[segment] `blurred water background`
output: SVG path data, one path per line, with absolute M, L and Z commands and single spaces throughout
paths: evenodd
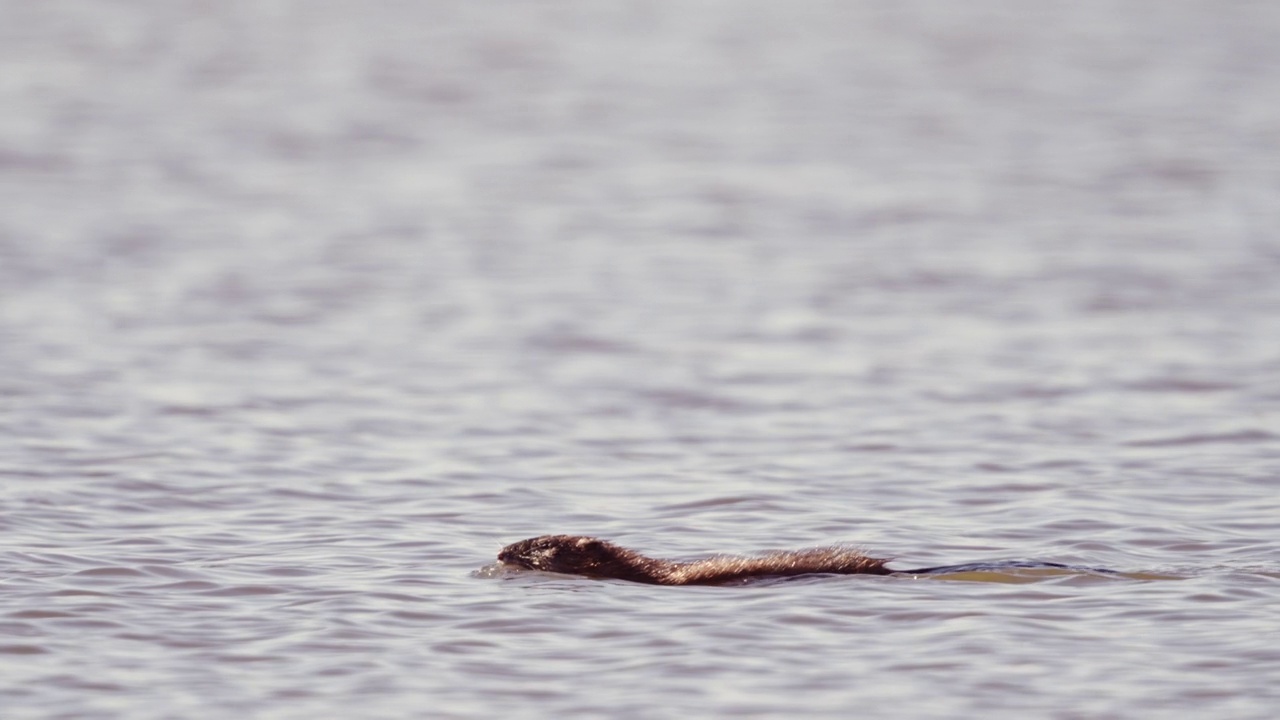
M 1260 2 L 520 2 L 0 1 L 0 703 L 4 718 L 616 717 L 1274 718 L 1280 705 L 1280 5 Z M 1151 582 L 1069 574 L 1020 584 L 881 577 L 817 578 L 744 587 L 671 589 L 486 569 L 503 543 L 552 532 L 597 534 L 665 558 L 852 542 L 901 566 L 1033 558 L 1170 576 Z

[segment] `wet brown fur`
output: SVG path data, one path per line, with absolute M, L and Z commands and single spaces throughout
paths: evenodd
M 526 539 L 503 548 L 497 558 L 504 563 L 528 569 L 663 585 L 706 585 L 726 583 L 749 578 L 791 576 L 810 574 L 890 574 L 883 560 L 869 557 L 856 550 L 837 546 L 794 551 L 779 551 L 756 557 L 717 556 L 690 562 L 678 562 L 651 558 L 631 550 L 597 538 L 565 535 L 555 535 Z

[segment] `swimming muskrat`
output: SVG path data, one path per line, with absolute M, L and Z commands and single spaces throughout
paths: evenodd
M 917 575 L 1005 569 L 1013 567 L 1076 569 L 1063 564 L 1013 562 L 958 565 L 894 571 L 886 566 L 887 560 L 870 557 L 855 549 L 837 546 L 791 551 L 781 551 L 755 557 L 717 556 L 690 562 L 680 562 L 651 558 L 634 551 L 597 538 L 566 535 L 553 535 L 528 539 L 506 546 L 498 555 L 498 561 L 526 569 L 662 585 L 712 585 L 753 578 L 825 574 Z

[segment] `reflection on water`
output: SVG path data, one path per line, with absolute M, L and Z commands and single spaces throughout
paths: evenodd
M 6 3 L 0 30 L 0 685 L 5 717 L 746 717 L 1270 717 L 1275 714 L 1280 438 L 1280 274 L 1278 11 L 1266 4 L 966 3 L 962 6 L 837 2 L 513 3 L 496 12 L 451 3 L 285 3 Z M 550 531 L 604 535 L 663 558 L 849 543 L 905 569 L 1018 556 L 1122 573 L 1008 567 L 926 577 L 807 578 L 737 587 L 669 588 L 482 570 L 506 541 Z
M 1010 567 L 987 567 L 980 569 L 959 569 L 954 571 L 912 576 L 952 581 L 1005 583 L 1010 584 L 1031 583 L 1052 580 L 1068 581 L 1074 584 L 1120 580 L 1140 580 L 1145 581 L 1182 579 L 1182 576 L 1147 572 L 1123 572 L 1070 566 L 1054 567 L 1049 566 L 1031 567 L 1008 566 Z

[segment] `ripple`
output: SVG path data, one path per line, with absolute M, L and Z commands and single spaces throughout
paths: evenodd
M 5 655 L 36 655 L 45 654 L 50 651 L 40 646 L 19 644 L 0 644 L 0 654 Z
M 10 613 L 6 616 L 16 619 L 38 619 L 55 618 L 74 617 L 75 613 L 53 610 L 23 610 Z
M 200 594 L 213 597 L 236 597 L 270 595 L 275 595 L 291 592 L 288 588 L 260 585 L 242 585 L 229 587 L 219 587 L 215 589 L 202 591 Z
M 1170 447 L 1221 444 L 1235 444 L 1258 443 L 1273 441 L 1280 437 L 1273 433 L 1260 430 L 1243 430 L 1234 432 L 1210 434 L 1195 434 L 1127 441 L 1122 444 L 1132 447 Z
M 1241 385 L 1236 382 L 1221 380 L 1202 380 L 1183 378 L 1157 378 L 1125 384 L 1125 388 L 1148 393 L 1212 393 L 1240 389 Z
M 146 577 L 147 573 L 141 571 L 133 568 L 121 567 L 100 567 L 79 571 L 72 574 L 72 577 L 111 578 L 127 578 Z

